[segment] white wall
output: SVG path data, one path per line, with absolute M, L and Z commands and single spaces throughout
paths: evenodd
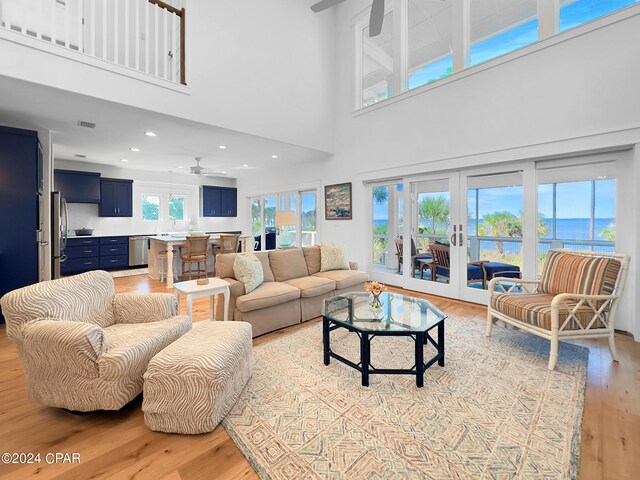
M 289 0 L 249 0 L 241 2 L 233 0 L 187 2 L 186 27 L 186 69 L 188 88 L 177 91 L 160 87 L 19 44 L 1 39 L 3 68 L 1 74 L 70 91 L 285 142 L 331 152 L 333 145 L 333 104 L 334 53 L 333 18 L 329 13 L 317 15 L 310 11 L 308 2 L 293 2 Z M 81 54 L 69 52 L 72 58 L 84 58 Z M 42 44 L 41 40 L 29 39 L 31 44 Z M 10 38 L 24 40 L 18 33 Z M 65 49 L 57 47 L 56 52 L 65 53 Z
M 281 187 L 312 181 L 328 184 L 353 181 L 353 221 L 325 221 L 319 212 L 322 239 L 346 245 L 348 257 L 366 265 L 371 226 L 367 223 L 368 201 L 363 181 L 502 162 L 560 156 L 583 152 L 620 148 L 640 143 L 640 63 L 634 59 L 640 58 L 640 7 L 634 8 L 637 15 L 543 49 L 525 49 L 531 53 L 490 68 L 472 70 L 403 100 L 385 104 L 358 115 L 353 115 L 354 48 L 350 19 L 358 13 L 363 3 L 346 2 L 336 9 L 336 133 L 334 157 L 320 167 L 305 166 L 240 180 L 239 187 L 242 198 L 269 185 L 274 192 Z M 626 322 L 622 324 L 640 340 L 639 303 L 629 287 L 623 307 Z M 635 192 L 640 160 L 638 153 L 619 179 L 622 190 Z M 633 257 L 631 278 L 638 278 L 638 246 L 625 246 Z M 640 238 L 640 222 L 636 223 L 633 238 Z
M 55 160 L 55 168 L 60 169 L 99 172 L 103 177 L 129 179 L 133 180 L 133 217 L 115 218 L 99 216 L 99 208 L 97 204 L 69 204 L 69 229 L 86 228 L 94 228 L 94 235 L 136 235 L 155 234 L 158 227 L 161 231 L 184 231 L 188 229 L 188 222 L 171 222 L 166 216 L 157 222 L 143 221 L 141 201 L 143 194 L 160 194 L 165 202 L 170 192 L 175 195 L 185 195 L 187 202 L 187 216 L 194 221 L 194 230 L 217 231 L 236 230 L 241 228 L 237 227 L 238 222 L 236 218 L 222 218 L 200 217 L 199 210 L 199 185 L 235 186 L 235 179 L 211 178 L 186 174 L 173 173 L 170 187 L 168 172 L 150 172 L 139 170 L 120 168 L 106 165 L 60 160 Z

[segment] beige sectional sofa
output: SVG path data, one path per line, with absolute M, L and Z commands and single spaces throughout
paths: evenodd
M 285 327 L 315 318 L 322 314 L 322 303 L 324 299 L 349 291 L 362 291 L 368 278 L 367 273 L 356 270 L 357 264 L 350 262 L 350 270 L 335 270 L 320 272 L 321 264 L 321 252 L 318 246 L 262 252 L 254 252 L 262 264 L 265 282 L 249 294 L 245 293 L 244 285 L 235 279 L 233 267 L 236 254 L 221 254 L 216 257 L 216 275 L 230 283 L 229 319 L 248 322 L 252 325 L 254 337 Z M 215 318 L 219 320 L 223 319 L 223 302 L 217 302 Z

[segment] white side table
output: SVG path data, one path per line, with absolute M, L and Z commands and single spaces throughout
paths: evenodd
M 227 321 L 228 319 L 229 295 L 230 297 L 229 283 L 219 278 L 208 278 L 209 283 L 205 285 L 198 285 L 196 280 L 192 280 L 175 283 L 174 286 L 175 291 L 179 298 L 179 293 L 185 294 L 187 299 L 187 314 L 192 317 L 192 307 L 193 299 L 203 297 L 210 296 L 210 319 L 214 320 L 214 295 L 223 293 L 225 302 L 224 307 L 224 320 Z

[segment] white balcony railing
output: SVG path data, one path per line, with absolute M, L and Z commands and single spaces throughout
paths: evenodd
M 183 0 L 171 0 L 167 3 L 157 0 L 0 0 L 0 28 L 23 34 L 58 46 L 176 83 L 186 84 L 184 55 L 185 39 L 185 8 L 178 8 Z

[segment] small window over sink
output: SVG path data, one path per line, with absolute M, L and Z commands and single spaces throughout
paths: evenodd
M 159 221 L 160 201 L 160 197 L 156 195 L 143 195 L 142 200 L 142 217 L 144 221 Z

